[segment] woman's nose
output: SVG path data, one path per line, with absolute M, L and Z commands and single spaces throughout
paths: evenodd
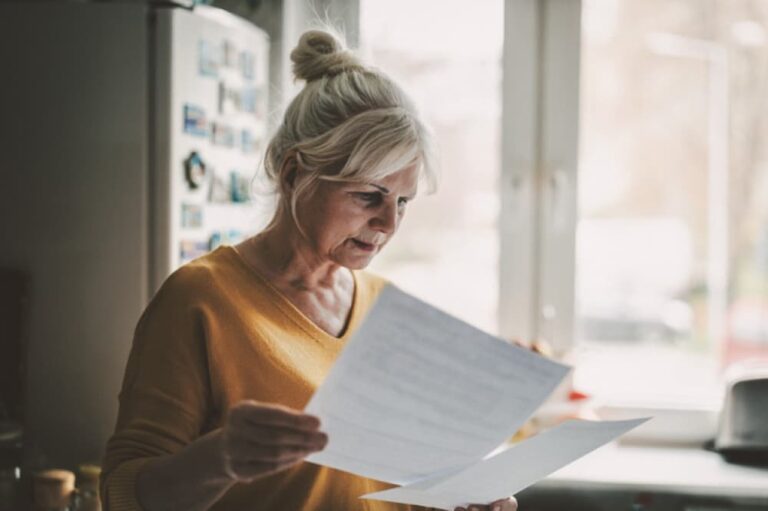
M 398 221 L 398 212 L 396 206 L 388 205 L 384 205 L 377 213 L 377 215 L 372 219 L 371 223 L 372 227 L 384 233 L 389 234 L 396 230 Z

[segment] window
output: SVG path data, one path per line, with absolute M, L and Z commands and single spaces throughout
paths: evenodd
M 581 102 L 576 272 L 577 383 L 603 395 L 637 396 L 654 401 L 700 399 L 717 394 L 721 367 L 753 355 L 768 358 L 768 156 L 763 140 L 768 140 L 766 93 L 768 85 L 768 3 L 748 0 L 584 0 L 582 18 Z
M 360 43 L 367 60 L 386 71 L 411 94 L 435 133 L 442 173 L 439 194 L 423 195 L 409 205 L 402 229 L 372 265 L 372 269 L 391 279 L 404 289 L 489 332 L 497 332 L 499 240 L 497 222 L 499 212 L 498 181 L 500 162 L 501 51 L 503 36 L 503 0 L 482 0 L 469 4 L 456 0 L 387 1 L 361 0 Z
M 412 2 L 361 0 L 361 45 L 369 60 L 387 70 L 414 95 L 437 134 L 444 172 L 441 192 L 412 204 L 402 231 L 373 267 L 415 294 L 487 330 L 508 337 L 546 339 L 576 367 L 576 387 L 604 397 L 648 402 L 703 402 L 718 398 L 724 366 L 751 357 L 768 358 L 768 145 L 768 46 L 768 3 L 756 0 L 517 0 L 464 3 L 437 1 Z

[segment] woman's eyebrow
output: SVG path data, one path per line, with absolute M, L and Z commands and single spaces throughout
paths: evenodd
M 369 185 L 374 187 L 381 191 L 385 194 L 389 194 L 390 192 L 390 190 L 385 187 L 373 183 L 369 183 Z
M 385 194 L 385 195 L 390 194 L 390 190 L 387 188 L 383 186 L 376 184 L 372 183 L 368 183 L 368 185 L 369 185 L 376 188 Z M 411 194 L 404 197 L 408 199 L 408 200 L 412 200 L 416 195 L 416 191 Z

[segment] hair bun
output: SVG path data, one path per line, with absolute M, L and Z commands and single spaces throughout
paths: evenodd
M 296 79 L 310 81 L 318 79 L 324 76 L 332 76 L 350 69 L 362 69 L 363 67 L 356 57 L 349 52 L 341 39 L 328 32 L 320 30 L 311 30 L 303 33 L 296 48 L 291 52 L 290 57 L 293 64 L 293 71 Z

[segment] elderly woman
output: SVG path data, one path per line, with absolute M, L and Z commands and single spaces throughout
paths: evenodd
M 420 180 L 434 186 L 427 133 L 408 98 L 389 78 L 360 64 L 333 35 L 318 30 L 305 33 L 291 56 L 296 77 L 307 83 L 290 105 L 266 152 L 265 167 L 279 194 L 276 215 L 264 231 L 234 247 L 224 246 L 174 272 L 159 290 L 138 323 L 122 389 L 117 429 L 107 445 L 101 494 L 107 511 L 142 510 L 401 510 L 407 507 L 357 498 L 363 494 L 386 488 L 385 484 L 302 461 L 308 455 L 323 448 L 328 441 L 317 418 L 301 412 L 384 285 L 384 280 L 362 271 L 396 232 L 409 201 L 415 198 Z M 513 499 L 492 503 L 494 509 L 515 510 L 517 504 Z

